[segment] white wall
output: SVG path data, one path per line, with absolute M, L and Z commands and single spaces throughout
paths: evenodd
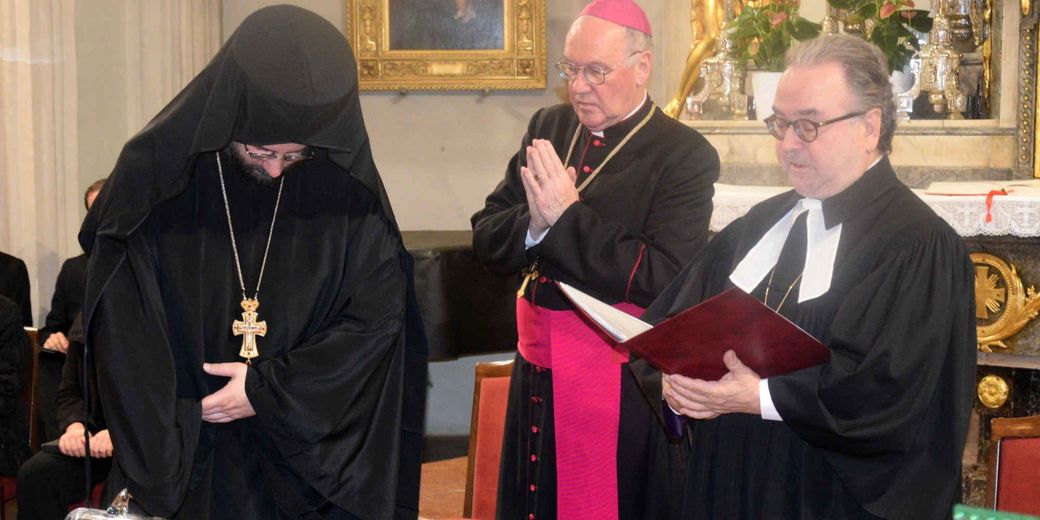
M 115 161 L 126 140 L 137 130 L 128 127 L 127 108 L 125 38 L 125 6 L 120 2 L 94 2 L 89 9 L 78 9 L 76 19 L 76 42 L 78 67 L 79 107 L 78 124 L 80 171 L 79 187 L 81 192 L 95 180 L 107 176 L 115 165 Z

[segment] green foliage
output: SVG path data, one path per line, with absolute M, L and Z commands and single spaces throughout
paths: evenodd
M 727 28 L 737 54 L 746 60 L 753 60 L 759 70 L 781 72 L 785 67 L 785 53 L 794 40 L 802 41 L 816 37 L 821 29 L 820 24 L 811 22 L 799 16 L 797 1 L 779 1 L 762 5 L 745 5 L 738 16 L 732 20 Z
M 827 0 L 832 7 L 847 11 L 846 24 L 863 24 L 865 37 L 879 48 L 887 59 L 890 71 L 902 70 L 910 60 L 916 50 L 920 48 L 916 35 L 911 31 L 928 32 L 933 27 L 929 11 L 914 9 L 913 0 Z

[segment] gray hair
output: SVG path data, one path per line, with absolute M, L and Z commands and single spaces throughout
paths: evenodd
M 813 39 L 797 43 L 788 50 L 786 57 L 788 67 L 797 65 L 808 66 L 830 63 L 837 63 L 843 67 L 846 83 L 858 102 L 857 110 L 865 111 L 875 107 L 881 109 L 881 125 L 878 146 L 878 150 L 883 154 L 891 153 L 896 123 L 895 104 L 887 61 L 878 48 L 873 44 L 859 37 L 845 34 L 820 35 Z
M 644 52 L 653 50 L 653 42 L 651 36 L 636 29 L 626 27 L 627 53 Z

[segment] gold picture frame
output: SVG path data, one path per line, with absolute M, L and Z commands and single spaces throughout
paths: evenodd
M 360 90 L 379 91 L 544 89 L 547 84 L 546 23 L 546 0 L 346 0 L 346 33 L 357 57 Z M 483 21 L 479 29 L 455 30 L 471 20 Z

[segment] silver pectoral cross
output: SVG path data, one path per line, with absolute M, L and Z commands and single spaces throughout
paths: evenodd
M 258 315 L 257 311 L 259 304 L 257 299 L 246 298 L 242 300 L 241 306 L 245 312 L 242 313 L 242 321 L 236 320 L 233 322 L 232 331 L 235 336 L 243 336 L 243 340 L 240 352 L 240 356 L 246 359 L 247 365 L 251 359 L 259 356 L 259 352 L 256 344 L 256 336 L 265 336 L 267 331 L 267 326 L 266 321 L 257 321 Z

